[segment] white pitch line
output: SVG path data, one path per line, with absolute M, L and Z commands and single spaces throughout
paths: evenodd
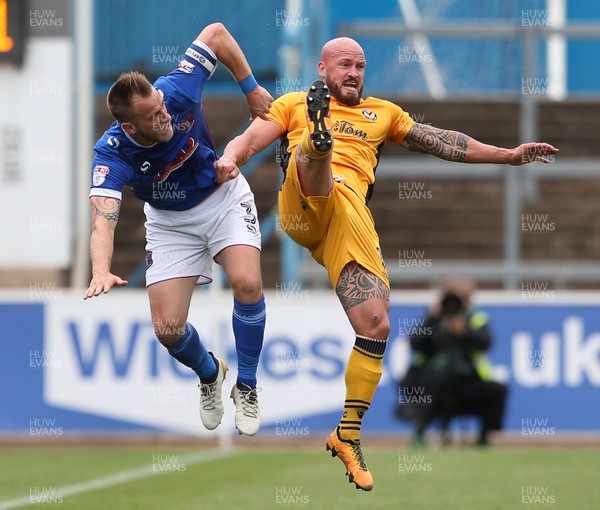
M 154 464 L 135 469 L 115 473 L 115 474 L 90 480 L 86 482 L 55 488 L 50 496 L 56 498 L 69 496 L 79 494 L 109 487 L 148 477 L 171 472 L 173 471 L 154 471 Z M 235 454 L 231 451 L 216 450 L 212 450 L 207 452 L 199 452 L 179 457 L 177 460 L 178 464 L 198 464 L 225 457 Z M 0 501 L 0 510 L 7 510 L 28 505 L 41 504 L 45 502 L 36 503 L 34 495 L 33 501 L 30 495 L 10 500 Z

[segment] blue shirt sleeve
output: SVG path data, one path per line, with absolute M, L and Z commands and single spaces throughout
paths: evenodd
M 121 160 L 107 157 L 97 153 L 92 162 L 92 168 L 90 196 L 108 196 L 121 199 L 121 195 L 123 186 L 130 183 L 132 170 Z
M 175 90 L 180 94 L 195 103 L 200 103 L 204 86 L 206 82 L 212 75 L 217 67 L 218 61 L 211 49 L 201 41 L 196 40 L 189 46 L 184 55 L 177 68 L 172 71 L 165 77 L 159 78 L 155 84 L 156 89 L 165 88 Z

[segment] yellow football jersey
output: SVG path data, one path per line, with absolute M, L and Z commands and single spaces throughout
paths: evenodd
M 334 175 L 345 179 L 345 184 L 366 201 L 369 186 L 375 182 L 375 169 L 378 163 L 380 150 L 385 142 L 390 141 L 400 143 L 415 123 L 408 114 L 398 106 L 388 101 L 376 98 L 368 97 L 355 106 L 349 106 L 339 103 L 332 97 L 330 106 L 334 144 L 332 160 L 332 171 Z M 283 95 L 274 102 L 268 116 L 284 130 L 289 144 L 288 152 L 292 152 L 299 142 L 303 131 L 307 127 L 306 108 L 306 92 L 294 92 Z

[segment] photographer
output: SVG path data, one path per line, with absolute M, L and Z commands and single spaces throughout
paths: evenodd
M 486 314 L 475 309 L 470 302 L 474 287 L 472 283 L 464 280 L 454 280 L 444 283 L 440 300 L 430 308 L 421 327 L 409 337 L 414 354 L 413 365 L 400 385 L 400 395 L 410 395 L 421 394 L 425 396 L 417 406 L 411 404 L 410 399 L 406 399 L 406 406 L 400 401 L 399 416 L 414 421 L 416 429 L 415 445 L 424 444 L 423 436 L 427 426 L 437 419 L 441 420 L 443 439 L 452 416 L 460 415 L 474 415 L 481 419 L 481 425 L 477 445 L 489 445 L 488 432 L 501 429 L 507 391 L 504 385 L 490 380 L 491 372 L 483 354 L 491 347 L 492 338 Z

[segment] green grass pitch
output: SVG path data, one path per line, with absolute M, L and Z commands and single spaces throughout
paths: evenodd
M 600 451 L 596 449 L 524 448 L 421 450 L 397 448 L 365 448 L 365 456 L 375 480 L 374 490 L 367 494 L 348 483 L 342 462 L 317 448 L 270 449 L 262 447 L 237 449 L 229 451 L 182 447 L 76 447 L 52 446 L 43 448 L 25 447 L 0 447 L 0 509 L 36 507 L 66 510 L 155 510 L 175 509 L 182 510 L 257 510 L 295 508 L 335 510 L 411 509 L 438 510 L 536 510 L 540 509 L 591 510 L 600 508 Z

